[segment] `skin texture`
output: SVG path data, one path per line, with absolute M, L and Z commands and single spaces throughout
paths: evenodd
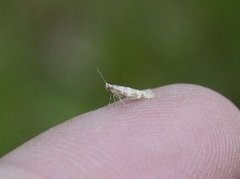
M 55 127 L 41 134 L 13 151 L 0 160 L 0 179 L 7 179 L 109 179 L 196 179 L 236 179 L 240 178 L 240 112 L 229 100 L 217 93 L 206 88 L 194 85 L 178 84 L 158 88 L 153 90 L 156 96 L 152 99 L 134 100 L 125 100 L 127 107 L 118 102 L 88 113 L 79 116 Z

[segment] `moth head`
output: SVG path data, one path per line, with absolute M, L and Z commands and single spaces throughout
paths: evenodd
M 112 85 L 107 83 L 106 83 L 105 87 L 107 91 L 110 91 L 112 89 Z

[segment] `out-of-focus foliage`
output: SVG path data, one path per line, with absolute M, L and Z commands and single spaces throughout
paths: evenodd
M 48 0 L 36 1 L 26 0 L 22 1 L 10 0 L 0 0 L 0 7 L 0 156 L 41 132 L 63 121 L 82 113 L 95 109 L 108 103 L 108 95 L 104 90 L 103 82 L 95 70 L 99 67 L 106 79 L 110 82 L 141 89 L 182 82 L 200 84 L 218 91 L 230 99 L 236 104 L 240 105 L 240 15 L 239 11 L 240 1 L 209 1 L 205 0 L 201 1 L 155 0 L 146 1 L 140 0 L 102 1 L 95 0 L 85 1 L 62 0 L 58 1 Z

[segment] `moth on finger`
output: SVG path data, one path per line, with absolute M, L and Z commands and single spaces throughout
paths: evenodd
M 113 97 L 117 97 L 125 106 L 125 104 L 122 99 L 123 98 L 138 99 L 142 99 L 153 98 L 155 96 L 152 90 L 150 89 L 143 90 L 139 90 L 127 87 L 122 86 L 114 85 L 107 83 L 105 79 L 101 73 L 99 69 L 97 69 L 98 72 L 101 77 L 105 83 L 105 87 L 107 91 L 110 91 L 113 95 Z

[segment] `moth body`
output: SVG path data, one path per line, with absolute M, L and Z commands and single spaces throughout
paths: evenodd
M 155 97 L 154 96 L 154 94 L 151 89 L 143 90 L 139 90 L 127 87 L 115 85 L 112 85 L 107 83 L 106 86 L 106 90 L 107 90 L 113 93 L 113 94 L 117 94 L 122 97 L 126 97 L 134 99 L 151 98 Z
M 121 102 L 125 105 L 125 104 L 122 100 L 122 98 L 141 99 L 148 98 L 153 98 L 155 96 L 151 89 L 143 90 L 139 90 L 127 87 L 122 86 L 114 85 L 107 83 L 100 71 L 98 69 L 98 72 L 104 81 L 105 82 L 105 86 L 106 90 L 111 92 L 113 95 L 113 97 L 118 97 Z

